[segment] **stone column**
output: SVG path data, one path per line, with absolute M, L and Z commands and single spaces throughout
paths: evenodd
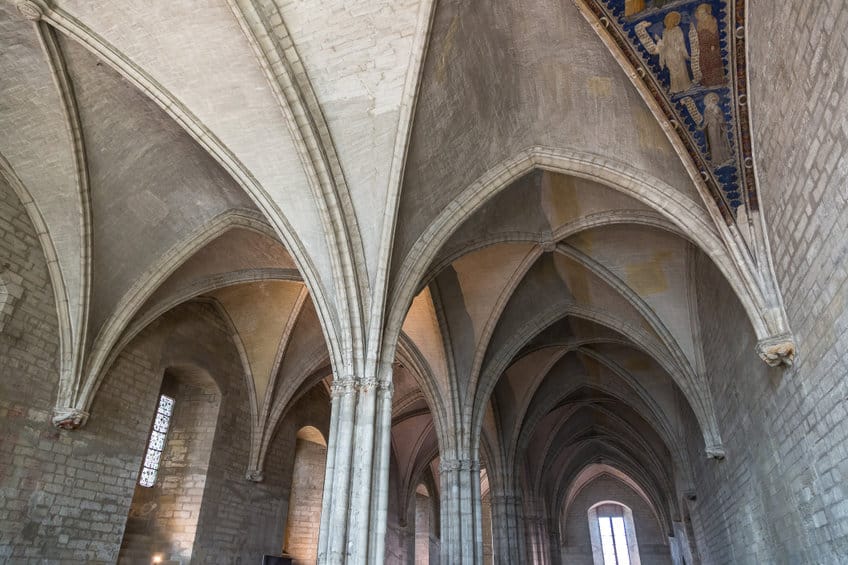
M 547 549 L 547 537 L 544 526 L 544 518 L 539 515 L 533 515 L 531 516 L 526 516 L 524 521 L 525 527 L 526 546 L 529 549 L 532 563 L 541 565 L 548 563 L 546 551 Z
M 331 418 L 318 553 L 318 564 L 368 563 L 383 563 L 385 550 L 386 515 L 388 499 L 388 476 L 392 386 L 391 381 L 391 366 L 381 367 L 379 378 L 357 379 L 349 376 L 337 379 L 333 384 Z
M 483 559 L 482 536 L 482 509 L 480 491 L 480 465 L 476 457 L 463 457 L 461 458 L 442 458 L 440 465 L 441 499 L 441 562 L 456 565 L 479 565 Z
M 562 561 L 562 543 L 560 537 L 559 523 L 557 519 L 548 518 L 547 523 L 548 544 L 549 548 L 548 551 L 551 565 L 561 565 Z
M 523 504 L 521 496 L 512 491 L 499 490 L 492 495 L 493 520 L 496 533 L 495 546 L 495 563 L 502 564 L 525 563 L 527 554 L 525 541 Z

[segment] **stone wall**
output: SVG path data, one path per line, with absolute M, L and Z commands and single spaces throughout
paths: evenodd
M 705 260 L 700 267 L 700 311 L 709 376 L 728 457 L 723 462 L 705 461 L 692 440 L 698 499 L 691 514 L 701 557 L 705 563 L 848 563 L 848 451 L 848 379 L 848 308 L 848 209 L 846 205 L 848 178 L 848 100 L 844 94 L 848 89 L 848 43 L 842 30 L 848 21 L 848 13 L 842 0 L 814 2 L 775 2 L 756 0 L 751 2 L 749 33 L 752 105 L 759 180 L 777 276 L 799 352 L 795 367 L 786 371 L 765 368 L 754 352 L 755 338 L 732 292 Z
M 250 432 L 250 413 L 238 357 L 220 320 L 209 305 L 186 305 L 142 333 L 122 352 L 104 379 L 92 405 L 88 424 L 76 431 L 59 431 L 49 423 L 58 381 L 58 325 L 48 271 L 36 233 L 14 192 L 0 179 L 0 272 L 18 273 L 21 292 L 0 336 L 0 561 L 18 562 L 33 558 L 43 563 L 113 563 L 117 560 L 164 370 L 169 365 L 209 365 L 222 395 L 222 399 L 197 527 L 193 557 L 205 563 L 258 562 L 264 553 L 279 554 L 282 543 L 296 429 L 310 423 L 327 434 L 330 404 L 324 391 L 308 392 L 283 420 L 269 451 L 263 484 L 244 480 Z M 185 469 L 199 489 L 203 479 L 199 469 Z M 170 438 L 176 448 L 179 436 Z
M 622 482 L 608 476 L 602 476 L 593 480 L 580 491 L 570 505 L 562 529 L 563 545 L 563 563 L 578 565 L 593 565 L 593 558 L 588 519 L 588 511 L 593 505 L 603 501 L 614 501 L 625 505 L 632 510 L 641 561 L 643 565 L 670 565 L 671 558 L 666 535 L 662 531 L 655 515 L 643 498 Z
M 161 392 L 175 399 L 174 410 L 156 482 L 152 487 L 136 486 L 124 534 L 119 558 L 121 562 L 149 563 L 153 554 L 161 554 L 166 560 L 179 560 L 187 564 L 191 559 L 206 482 L 206 477 L 216 428 L 220 397 L 214 383 L 183 383 L 176 376 L 166 375 Z
M 84 429 L 74 432 L 59 431 L 50 424 L 58 377 L 58 326 L 46 262 L 34 230 L 20 202 L 5 182 L 0 181 L 0 265 L 21 277 L 22 294 L 0 337 L 0 497 L 0 561 L 37 558 L 46 562 L 115 562 L 140 460 L 140 450 L 150 419 L 135 420 L 132 408 L 159 389 L 149 361 L 142 353 L 146 344 L 145 338 L 138 339 L 137 348 L 120 356 L 93 405 L 91 418 Z M 149 386 L 141 375 L 151 377 Z
M 415 540 L 414 565 L 429 565 L 430 561 L 430 539 L 431 535 L 430 514 L 431 514 L 430 501 L 428 496 L 416 493 L 414 497 L 415 511 Z
M 317 556 L 318 535 L 320 523 L 327 452 L 326 446 L 303 439 L 298 439 L 295 446 L 294 462 L 285 540 L 285 552 L 292 556 L 294 565 L 308 565 L 316 562 Z
M 249 444 L 242 433 L 248 433 L 249 413 L 231 413 L 220 420 L 207 479 L 207 485 L 195 551 L 201 562 L 226 564 L 238 561 L 260 563 L 263 555 L 280 555 L 283 547 L 295 457 L 296 437 L 297 430 L 306 425 L 314 426 L 326 436 L 329 428 L 329 399 L 325 391 L 318 385 L 296 402 L 282 420 L 271 444 L 263 471 L 264 479 L 259 484 L 244 480 Z M 245 395 L 244 386 L 235 386 L 227 393 L 232 396 Z

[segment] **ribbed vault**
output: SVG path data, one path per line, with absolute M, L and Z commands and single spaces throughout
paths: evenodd
M 53 422 L 65 430 L 83 426 L 114 365 L 130 345 L 150 338 L 173 358 L 214 324 L 215 338 L 195 351 L 238 357 L 251 416 L 246 478 L 261 483 L 275 435 L 297 401 L 321 383 L 333 390 L 319 559 L 332 562 L 381 562 L 388 522 L 406 528 L 420 486 L 440 510 L 441 554 L 450 563 L 480 563 L 481 498 L 489 497 L 498 562 L 549 561 L 574 496 L 600 476 L 620 481 L 644 500 L 669 538 L 693 487 L 691 454 L 719 460 L 726 457 L 697 313 L 708 307 L 698 293 L 697 265 L 711 264 L 733 291 L 756 337 L 758 353 L 772 366 L 792 364 L 795 347 L 774 277 L 762 217 L 750 198 L 731 222 L 680 143 L 685 142 L 634 64 L 589 10 L 597 1 L 524 0 L 478 3 L 455 0 L 331 0 L 315 3 L 280 0 L 220 0 L 154 5 L 147 1 L 31 0 L 0 5 L 0 171 L 27 210 L 47 260 L 59 320 L 60 354 Z

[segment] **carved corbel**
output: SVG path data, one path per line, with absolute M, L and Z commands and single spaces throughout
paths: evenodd
M 66 430 L 75 430 L 85 425 L 89 416 L 89 413 L 78 408 L 66 407 L 55 408 L 52 422 L 55 427 Z
M 264 475 L 261 469 L 250 468 L 246 471 L 245 476 L 246 480 L 252 482 L 259 483 L 264 481 Z
M 796 345 L 792 334 L 784 334 L 759 341 L 756 348 L 759 355 L 769 366 L 788 368 L 792 367 L 796 353 Z
M 718 460 L 722 460 L 726 458 L 726 453 L 723 445 L 711 445 L 707 446 L 705 450 L 707 458 Z

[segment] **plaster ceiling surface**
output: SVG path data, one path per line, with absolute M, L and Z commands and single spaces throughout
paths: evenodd
M 562 147 L 575 152 L 609 156 L 666 182 L 688 195 L 696 207 L 701 201 L 668 140 L 611 55 L 598 40 L 572 2 L 541 0 L 479 5 L 465 2 L 440 2 L 436 12 L 414 124 L 398 223 L 402 228 L 396 236 L 395 255 L 403 257 L 428 224 L 458 194 L 489 169 L 534 145 Z
M 62 45 L 80 112 L 82 126 L 88 150 L 88 165 L 91 188 L 93 232 L 93 298 L 90 329 L 95 333 L 130 287 L 155 266 L 168 251 L 218 215 L 231 209 L 252 209 L 253 205 L 244 193 L 220 167 L 153 103 L 74 41 L 63 41 Z
M 245 35 L 226 1 L 196 1 L 154 4 L 141 0 L 117 3 L 105 0 L 56 2 L 54 6 L 85 25 L 93 37 L 118 53 L 126 62 L 140 69 L 154 82 L 155 96 L 168 97 L 177 104 L 175 110 L 202 127 L 204 140 L 218 159 L 235 159 L 234 166 L 247 173 L 259 188 L 254 197 L 265 197 L 269 204 L 262 210 L 270 216 L 282 213 L 296 232 L 297 242 L 305 246 L 326 286 L 331 286 L 332 274 L 321 221 L 314 196 L 284 116 Z
M 272 374 L 277 369 L 285 342 L 288 337 L 287 332 L 299 313 L 298 299 L 303 291 L 303 283 L 278 281 L 263 281 L 255 283 L 231 286 L 215 291 L 212 295 L 223 305 L 242 341 L 253 378 L 258 399 L 264 399 L 269 385 L 272 381 Z
M 276 0 L 279 11 L 307 72 L 331 134 L 362 233 L 363 244 L 372 282 L 378 266 L 370 262 L 378 257 L 384 215 L 392 180 L 392 168 L 400 165 L 396 147 L 405 126 L 403 108 L 409 102 L 405 98 L 414 93 L 414 85 L 406 85 L 415 62 L 414 47 L 425 39 L 428 0 L 332 0 L 315 3 L 302 0 Z
M 196 288 L 225 284 L 231 274 L 243 273 L 244 278 L 269 276 L 271 272 L 280 276 L 296 279 L 300 276 L 293 260 L 286 250 L 274 236 L 246 228 L 233 228 L 220 235 L 196 252 L 173 272 L 169 278 L 158 287 L 148 300 L 150 306 L 165 302 L 176 295 L 189 293 Z

